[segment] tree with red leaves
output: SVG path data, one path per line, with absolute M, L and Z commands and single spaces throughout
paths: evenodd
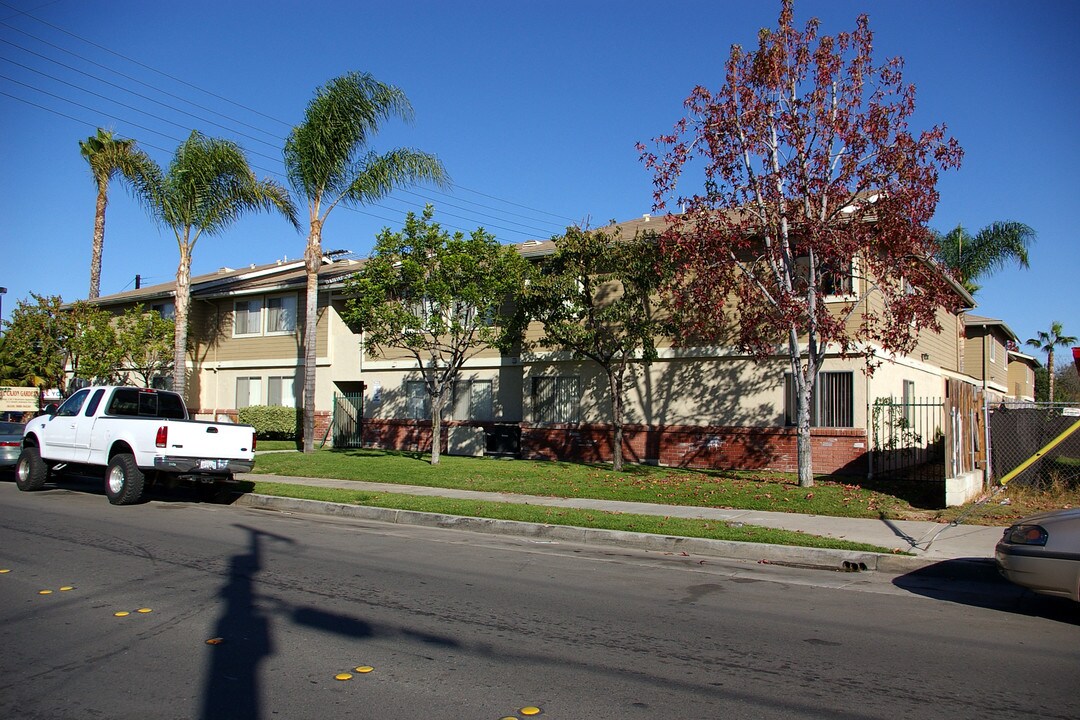
M 799 484 L 813 485 L 810 422 L 814 383 L 828 353 L 865 356 L 869 372 L 875 351 L 910 352 L 922 327 L 940 331 L 935 312 L 957 301 L 942 273 L 932 263 L 936 241 L 927 224 L 936 209 L 938 171 L 959 166 L 963 151 L 940 124 L 915 136 L 907 127 L 915 108 L 915 87 L 903 84 L 900 57 L 875 66 L 868 17 L 861 15 L 853 32 L 819 36 L 819 20 L 811 19 L 801 33 L 793 24 L 793 0 L 783 0 L 777 30 L 761 29 L 756 51 L 732 46 L 723 87 L 714 93 L 699 85 L 684 102 L 687 112 L 671 133 L 655 138 L 656 154 L 637 144 L 643 161 L 654 174 L 656 210 L 671 201 L 685 208 L 681 214 L 669 214 L 662 245 L 678 269 L 669 295 L 673 312 L 689 337 L 733 344 L 763 360 L 778 355 L 786 345 L 796 405 Z M 676 186 L 688 163 L 700 157 L 705 189 L 693 194 L 679 193 Z

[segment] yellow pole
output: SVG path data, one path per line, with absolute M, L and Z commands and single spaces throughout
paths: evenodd
M 1058 436 L 1052 440 L 1027 460 L 1010 472 L 1000 480 L 1000 485 L 1004 486 L 1011 480 L 1021 473 L 1048 452 L 1062 442 L 1075 431 L 1080 428 L 1080 419 Z

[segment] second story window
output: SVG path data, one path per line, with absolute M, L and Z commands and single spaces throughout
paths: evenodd
M 266 333 L 291 333 L 296 331 L 296 308 L 297 300 L 295 295 L 284 295 L 286 296 L 269 297 L 266 301 Z
M 173 302 L 164 302 L 160 303 L 155 303 L 150 305 L 150 309 L 156 312 L 164 319 L 173 319 L 175 316 L 175 306 Z
M 233 336 L 244 336 L 257 335 L 261 333 L 261 315 L 262 305 L 261 300 L 243 300 L 234 303 Z

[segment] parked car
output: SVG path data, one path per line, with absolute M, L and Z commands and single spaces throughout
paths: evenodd
M 13 422 L 0 422 L 0 467 L 14 466 L 17 462 L 20 453 L 24 428 L 24 424 Z
M 1008 580 L 1042 594 L 1064 597 L 1080 602 L 1080 508 L 1046 512 L 1027 517 L 1005 530 L 1002 538 L 996 546 L 996 562 L 1000 573 Z
M 255 431 L 252 426 L 190 420 L 181 396 L 171 392 L 135 387 L 95 386 L 81 389 L 70 397 L 55 411 L 49 411 L 26 424 L 15 475 L 18 488 L 25 491 L 42 490 L 53 468 L 76 466 L 104 469 L 106 495 L 112 504 L 125 505 L 140 502 L 147 487 L 156 482 L 195 482 L 200 489 L 214 491 L 216 487 L 231 482 L 234 473 L 251 471 L 254 461 Z

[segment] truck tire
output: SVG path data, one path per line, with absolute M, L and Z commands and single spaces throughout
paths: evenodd
M 138 503 L 143 499 L 145 483 L 145 476 L 137 465 L 134 455 L 127 453 L 114 455 L 110 460 L 105 474 L 105 491 L 110 503 L 117 505 L 126 505 Z
M 43 488 L 48 476 L 48 466 L 42 459 L 38 447 L 29 446 L 23 449 L 18 460 L 15 473 L 17 487 L 23 491 L 37 491 Z

